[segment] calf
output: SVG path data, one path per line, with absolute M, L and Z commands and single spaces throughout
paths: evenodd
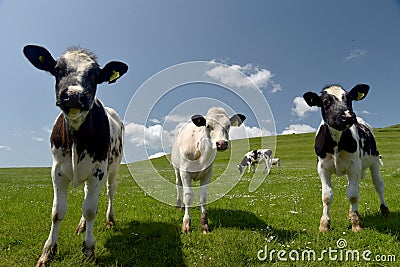
M 280 160 L 280 158 L 272 158 L 271 163 L 273 165 L 278 165 L 276 166 L 281 167 Z
M 118 115 L 113 109 L 104 107 L 101 101 L 95 97 L 97 85 L 104 82 L 113 83 L 127 71 L 128 67 L 124 63 L 114 61 L 107 64 L 104 68 L 100 68 L 94 55 L 89 51 L 77 48 L 69 49 L 58 60 L 54 60 L 50 53 L 43 47 L 28 44 L 23 51 L 28 60 L 37 68 L 51 73 L 55 77 L 56 105 L 62 110 L 53 127 L 50 140 L 53 159 L 51 174 L 53 183 L 54 195 L 52 210 L 52 223 L 49 236 L 44 245 L 42 254 L 38 261 L 36 266 L 46 266 L 56 253 L 60 225 L 66 214 L 67 206 L 68 185 L 71 181 L 74 188 L 85 182 L 85 196 L 82 208 L 82 217 L 77 229 L 77 233 L 86 232 L 83 244 L 83 251 L 87 260 L 94 260 L 94 248 L 93 225 L 97 213 L 98 199 L 103 183 L 107 180 L 108 207 L 106 217 L 106 223 L 109 227 L 114 225 L 113 199 L 116 186 L 116 177 L 122 157 L 123 143 L 123 125 Z
M 177 202 L 178 207 L 182 207 L 182 185 L 183 187 L 183 203 L 185 210 L 185 214 L 183 218 L 182 231 L 184 233 L 191 231 L 191 227 L 190 208 L 192 204 L 193 194 L 193 190 L 191 187 L 191 180 L 200 180 L 199 199 L 201 210 L 200 225 L 204 234 L 209 232 L 207 216 L 206 215 L 207 189 L 209 183 L 212 177 L 213 164 L 217 151 L 222 151 L 228 149 L 229 131 L 231 126 L 240 126 L 246 117 L 240 114 L 237 114 L 229 118 L 223 108 L 214 108 L 210 109 L 205 117 L 198 115 L 192 116 L 192 123 L 183 126 L 176 134 L 171 155 L 171 162 L 174 168 L 176 176 Z
M 239 165 L 238 163 L 238 168 L 241 175 L 243 172 L 245 167 L 248 167 L 248 173 L 253 168 L 254 173 L 256 169 L 256 164 L 258 164 L 262 162 L 264 162 L 264 173 L 268 170 L 267 174 L 271 173 L 270 172 L 271 167 L 272 163 L 272 151 L 269 149 L 260 149 L 256 150 L 253 150 L 246 153 L 241 163 Z
M 365 84 L 358 84 L 349 93 L 338 85 L 333 85 L 323 88 L 320 96 L 313 92 L 308 92 L 302 95 L 309 106 L 316 106 L 321 108 L 323 119 L 316 134 L 315 145 L 315 151 L 318 157 L 318 171 L 322 184 L 322 191 L 323 213 L 321 218 L 319 230 L 322 232 L 327 231 L 330 227 L 330 205 L 333 198 L 333 193 L 331 183 L 331 175 L 335 173 L 340 176 L 346 174 L 348 181 L 348 185 L 346 194 L 350 204 L 349 218 L 352 224 L 352 230 L 356 232 L 361 230 L 361 223 L 358 212 L 359 190 L 359 186 L 360 178 L 365 175 L 365 169 L 370 168 L 373 183 L 380 198 L 380 207 L 381 213 L 385 216 L 389 216 L 389 210 L 384 198 L 384 183 L 380 173 L 380 166 L 379 155 L 371 126 L 370 126 L 360 118 L 357 118 L 352 107 L 352 101 L 358 101 L 365 98 L 369 90 L 369 86 Z

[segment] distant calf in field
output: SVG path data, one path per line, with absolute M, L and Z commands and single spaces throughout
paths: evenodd
M 374 137 L 372 127 L 361 119 L 356 117 L 352 107 L 352 101 L 358 101 L 365 98 L 369 90 L 369 86 L 365 84 L 358 84 L 349 93 L 338 85 L 333 85 L 323 88 L 321 95 L 311 92 L 307 92 L 303 96 L 309 106 L 316 106 L 321 108 L 323 119 L 316 134 L 315 145 L 315 151 L 318 157 L 318 171 L 322 184 L 322 192 L 323 214 L 321 218 L 319 230 L 322 232 L 327 231 L 330 227 L 330 205 L 333 198 L 333 194 L 331 182 L 331 175 L 335 173 L 340 176 L 346 174 L 348 181 L 348 185 L 346 194 L 350 204 L 349 218 L 352 224 L 352 230 L 356 232 L 361 230 L 361 221 L 358 214 L 359 186 L 360 180 L 365 174 L 365 169 L 370 168 L 373 183 L 380 198 L 380 207 L 381 213 L 385 216 L 389 216 L 389 209 L 384 199 L 384 183 L 380 173 L 380 161 L 379 154 Z
M 76 48 L 67 50 L 58 60 L 54 60 L 50 53 L 43 47 L 28 44 L 23 51 L 28 60 L 37 68 L 48 72 L 56 78 L 56 105 L 62 110 L 54 125 L 50 139 L 53 158 L 53 163 L 51 172 L 54 191 L 54 196 L 52 210 L 52 224 L 49 236 L 45 243 L 41 257 L 37 262 L 37 266 L 46 266 L 56 253 L 60 225 L 66 214 L 67 208 L 68 185 L 71 181 L 74 188 L 85 182 L 85 197 L 82 207 L 82 217 L 77 229 L 77 234 L 86 231 L 83 246 L 83 251 L 88 261 L 94 259 L 94 243 L 93 230 L 94 220 L 97 214 L 98 198 L 105 180 L 107 180 L 107 191 L 109 199 L 106 222 L 109 227 L 114 225 L 113 199 L 116 186 L 116 177 L 122 157 L 123 143 L 123 125 L 117 114 L 113 109 L 104 107 L 100 100 L 95 97 L 97 85 L 104 82 L 113 83 L 127 71 L 128 67 L 124 63 L 114 61 L 107 64 L 104 68 L 100 68 L 94 55 L 87 50 Z
M 177 198 L 177 206 L 182 207 L 182 186 L 183 188 L 183 203 L 185 210 L 185 214 L 183 218 L 182 231 L 184 233 L 191 231 L 190 207 L 191 207 L 194 193 L 191 184 L 192 180 L 200 180 L 199 199 L 201 211 L 200 225 L 204 234 L 209 232 L 208 222 L 206 214 L 207 189 L 212 177 L 213 165 L 217 151 L 223 151 L 229 148 L 229 131 L 231 126 L 240 126 L 246 117 L 240 114 L 236 114 L 229 118 L 223 108 L 214 107 L 210 109 L 205 117 L 201 115 L 196 115 L 192 116 L 192 123 L 186 125 L 177 131 L 174 142 L 171 155 L 171 162 L 174 168 L 176 176 Z
M 255 173 L 256 168 L 256 164 L 260 164 L 262 161 L 264 164 L 264 174 L 267 170 L 267 175 L 268 173 L 269 175 L 272 164 L 272 150 L 268 149 L 256 149 L 258 150 L 253 150 L 246 153 L 242 161 L 238 166 L 238 167 L 240 174 L 242 174 L 245 168 L 248 167 L 248 172 L 250 172 L 252 168 Z M 274 161 L 276 162 L 275 163 L 280 165 L 280 163 L 279 159 Z
M 276 165 L 277 167 L 281 167 L 280 158 L 272 158 L 271 163 L 273 164 L 271 165 Z

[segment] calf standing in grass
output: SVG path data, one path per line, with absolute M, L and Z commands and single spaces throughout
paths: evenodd
M 192 116 L 192 123 L 183 126 L 176 134 L 171 155 L 171 162 L 174 167 L 176 176 L 177 198 L 177 206 L 182 207 L 182 186 L 183 188 L 183 202 L 185 210 L 185 214 L 183 218 L 182 231 L 184 233 L 191 231 L 191 226 L 190 209 L 194 195 L 191 186 L 191 180 L 200 180 L 199 200 L 201 208 L 201 214 L 200 223 L 202 230 L 205 234 L 209 232 L 208 222 L 206 214 L 207 189 L 212 177 L 213 164 L 217 151 L 222 151 L 227 149 L 229 145 L 229 131 L 231 126 L 240 126 L 246 117 L 240 114 L 237 114 L 229 118 L 223 108 L 214 108 L 210 109 L 205 117 L 198 115 Z
M 264 174 L 267 170 L 267 176 L 270 172 L 270 171 L 272 163 L 272 150 L 268 149 L 256 149 L 258 150 L 253 150 L 246 153 L 242 161 L 238 166 L 238 167 L 240 174 L 242 174 L 245 168 L 248 167 L 248 172 L 250 172 L 252 167 L 254 172 L 255 172 L 256 168 L 256 164 L 261 164 L 259 163 L 264 162 Z M 280 164 L 279 159 L 275 161 L 275 162 Z
M 97 214 L 98 198 L 105 180 L 107 180 L 107 192 L 109 199 L 106 220 L 108 226 L 114 226 L 113 198 L 116 186 L 116 177 L 122 157 L 123 143 L 123 125 L 117 114 L 113 109 L 105 107 L 95 96 L 97 85 L 104 82 L 113 83 L 127 71 L 128 67 L 124 63 L 114 61 L 107 64 L 104 68 L 100 68 L 94 55 L 89 51 L 76 48 L 68 50 L 65 54 L 56 61 L 44 47 L 29 45 L 24 48 L 24 54 L 36 68 L 49 72 L 55 77 L 56 105 L 62 110 L 54 125 L 50 139 L 53 158 L 53 163 L 51 172 L 54 191 L 54 195 L 52 211 L 52 223 L 49 236 L 44 245 L 42 254 L 38 261 L 36 266 L 46 266 L 56 253 L 60 225 L 66 214 L 67 206 L 68 187 L 71 180 L 74 187 L 84 183 L 85 198 L 82 207 L 82 217 L 77 229 L 77 233 L 86 232 L 83 244 L 83 251 L 87 260 L 94 260 L 94 243 L 93 230 L 94 220 Z
M 389 214 L 389 209 L 384 199 L 384 183 L 380 173 L 380 164 L 379 155 L 371 126 L 370 126 L 360 118 L 357 118 L 352 107 L 352 101 L 358 101 L 365 98 L 369 90 L 369 86 L 364 84 L 358 84 L 349 93 L 338 85 L 333 85 L 325 87 L 319 96 L 313 92 L 308 92 L 302 95 L 309 106 L 316 106 L 321 108 L 323 119 L 316 134 L 315 145 L 315 151 L 318 157 L 318 171 L 322 184 L 322 192 L 323 214 L 321 218 L 319 230 L 323 232 L 327 231 L 330 227 L 330 205 L 333 198 L 333 194 L 331 182 L 331 175 L 335 173 L 340 176 L 346 174 L 348 181 L 348 186 L 346 194 L 350 204 L 349 218 L 352 224 L 352 230 L 355 232 L 362 230 L 358 211 L 359 191 L 359 186 L 360 180 L 365 174 L 365 169 L 370 168 L 373 183 L 380 198 L 380 209 L 382 214 L 387 217 Z

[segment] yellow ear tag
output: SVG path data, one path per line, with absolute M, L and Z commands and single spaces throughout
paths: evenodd
M 45 61 L 45 57 L 41 55 L 42 56 L 38 56 L 40 57 L 38 58 L 40 62 L 44 63 L 43 62 Z
M 119 72 L 118 71 L 114 71 L 113 69 L 113 72 L 111 76 L 110 77 L 109 82 L 111 82 L 119 78 L 120 76 Z
M 358 95 L 357 100 L 361 100 L 365 95 L 364 93 L 358 92 Z
M 200 117 L 198 120 L 198 123 L 202 122 L 201 121 Z

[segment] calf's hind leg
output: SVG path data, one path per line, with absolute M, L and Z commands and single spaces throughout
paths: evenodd
M 380 168 L 378 164 L 373 165 L 375 166 L 370 167 L 371 174 L 373 183 L 378 194 L 379 194 L 380 202 L 380 207 L 381 213 L 384 217 L 388 217 L 390 212 L 389 211 L 388 205 L 386 203 L 384 199 L 384 182 L 381 175 L 380 174 Z

